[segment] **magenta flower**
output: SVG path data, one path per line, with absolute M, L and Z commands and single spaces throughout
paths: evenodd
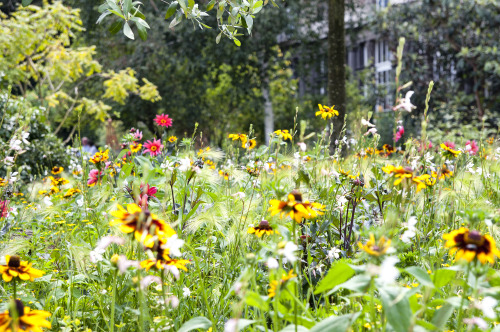
M 397 131 L 394 137 L 394 141 L 397 142 L 401 139 L 404 134 L 404 127 L 402 126 L 398 126 L 397 129 Z
M 147 208 L 148 204 L 148 201 L 150 197 L 154 197 L 157 192 L 157 188 L 148 184 L 147 185 L 141 184 L 140 189 L 141 190 L 139 196 L 136 201 L 137 201 L 138 206 L 139 205 L 143 208 Z
M 449 148 L 454 149 L 455 147 L 455 143 L 454 143 L 450 141 L 445 141 L 443 144 Z
M 88 186 L 93 186 L 100 180 L 103 173 L 103 172 L 96 169 L 94 169 L 89 172 L 89 177 L 87 182 Z
M 158 126 L 167 127 L 167 128 L 172 126 L 172 122 L 173 122 L 172 118 L 170 118 L 168 114 L 160 114 L 162 115 L 157 115 L 155 119 L 154 120 Z
M 8 200 L 4 200 L 6 201 L 0 201 L 0 218 L 4 218 L 8 217 L 9 213 L 11 210 L 12 209 L 8 207 L 8 204 L 11 202 Z
M 476 141 L 474 140 L 470 141 L 467 141 L 465 146 L 465 150 L 471 155 L 476 155 L 479 150 L 479 146 L 478 146 Z
M 152 140 L 154 141 L 150 141 L 148 140 L 144 145 L 145 149 L 144 153 L 148 152 L 149 154 L 150 152 L 150 156 L 157 156 L 161 151 L 161 150 L 163 147 L 160 140 L 154 139 Z

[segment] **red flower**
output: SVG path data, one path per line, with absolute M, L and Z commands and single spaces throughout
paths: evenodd
M 394 137 L 394 141 L 396 142 L 400 140 L 404 134 L 404 127 L 402 126 L 398 126 L 397 129 L 397 131 Z
M 476 141 L 474 140 L 470 141 L 467 141 L 466 144 L 466 149 L 465 147 L 466 152 L 467 152 L 472 155 L 476 155 L 476 154 L 479 150 L 479 146 L 478 146 Z
M 455 143 L 454 143 L 450 141 L 445 141 L 443 144 L 449 148 L 454 149 L 455 147 Z
M 150 156 L 157 156 L 161 151 L 161 150 L 163 147 L 160 140 L 154 139 L 152 140 L 154 141 L 150 141 L 148 140 L 144 145 L 145 149 L 144 153 L 149 152 L 150 154 Z
M 147 185 L 141 184 L 140 187 L 141 192 L 136 200 L 138 205 L 142 207 L 142 208 L 146 208 L 148 207 L 148 203 L 147 203 L 151 196 L 152 197 L 156 197 L 155 195 L 157 192 L 157 188 L 148 184 Z
M 167 128 L 172 126 L 172 120 L 169 116 L 168 114 L 160 114 L 162 115 L 157 115 L 155 119 L 154 120 L 157 124 L 158 125 L 163 127 L 167 127 Z
M 12 209 L 8 207 L 8 204 L 11 202 L 8 200 L 4 200 L 6 201 L 0 201 L 0 218 L 4 218 L 8 217 L 9 213 Z

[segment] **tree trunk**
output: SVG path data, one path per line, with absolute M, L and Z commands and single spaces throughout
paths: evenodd
M 262 94 L 264 98 L 264 132 L 266 145 L 268 145 L 270 140 L 270 135 L 273 133 L 274 129 L 274 117 L 272 105 L 269 92 L 269 88 L 267 85 L 262 87 Z
M 328 22 L 329 26 L 328 41 L 328 94 L 330 105 L 335 105 L 335 109 L 340 113 L 338 117 L 333 118 L 334 132 L 332 136 L 334 140 L 340 138 L 340 134 L 343 126 L 346 112 L 345 69 L 346 50 L 345 49 L 345 34 L 344 19 L 345 7 L 344 0 L 328 0 Z

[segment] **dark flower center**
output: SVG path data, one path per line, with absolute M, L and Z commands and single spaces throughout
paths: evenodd
M 20 267 L 20 257 L 16 255 L 14 255 L 10 257 L 8 265 L 9 267 L 16 268 Z
M 465 234 L 465 239 L 464 239 L 467 244 L 470 244 L 481 245 L 484 240 L 482 235 L 477 231 L 470 231 L 469 233 Z
M 294 197 L 295 201 L 300 202 L 302 202 L 302 195 L 299 191 L 295 190 L 294 189 L 291 193 Z
M 24 307 L 23 303 L 19 300 L 16 299 L 15 302 L 16 317 L 20 317 L 24 315 Z M 12 317 L 14 316 L 12 312 L 12 309 L 13 308 L 9 309 L 9 316 Z

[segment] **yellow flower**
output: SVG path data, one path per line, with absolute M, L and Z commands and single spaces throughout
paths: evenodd
M 357 242 L 360 249 L 368 253 L 369 255 L 378 257 L 383 255 L 387 252 L 390 247 L 391 241 L 390 239 L 386 239 L 383 235 L 379 240 L 377 244 L 374 236 L 371 232 L 370 234 L 370 238 L 366 243 L 364 246 L 361 242 Z
M 288 140 L 292 141 L 292 136 L 289 132 L 288 130 L 278 130 L 274 132 L 274 134 L 280 137 L 284 140 Z
M 458 157 L 461 153 L 461 151 L 451 149 L 451 148 L 442 143 L 440 146 L 443 150 L 443 155 L 448 158 L 454 158 Z
M 105 150 L 104 152 L 96 152 L 94 156 L 89 159 L 90 162 L 94 164 L 96 164 L 102 162 L 103 162 L 109 159 L 109 150 Z
M 56 166 L 52 168 L 51 173 L 55 175 L 59 174 L 63 172 L 64 169 L 65 168 Z
M 440 180 L 442 180 L 450 177 L 454 175 L 453 171 L 449 170 L 446 165 L 443 165 L 440 172 L 439 177 Z
M 0 178 L 0 187 L 3 187 L 7 185 L 8 183 L 6 179 L 2 178 Z
M 338 111 L 334 109 L 335 104 L 331 107 L 329 107 L 325 105 L 318 104 L 319 109 L 320 110 L 315 113 L 316 116 L 322 115 L 321 116 L 325 121 L 327 118 L 329 119 L 334 116 L 338 116 L 339 115 Z
M 82 190 L 75 188 L 70 188 L 64 195 L 63 197 L 66 198 L 72 197 L 74 194 L 82 192 L 80 191 Z
M 292 269 L 287 273 L 289 274 L 282 274 L 281 280 L 275 280 L 271 281 L 269 286 L 268 293 L 269 298 L 276 296 L 277 288 L 284 284 L 289 280 L 293 278 L 297 277 L 297 275 L 293 273 L 293 269 Z
M 32 268 L 32 263 L 28 263 L 27 261 L 21 261 L 19 256 L 15 255 L 11 256 L 6 254 L 5 259 L 7 265 L 0 266 L 0 272 L 4 281 L 9 282 L 14 278 L 18 278 L 24 281 L 30 280 L 31 281 L 42 276 L 46 272 Z
M 262 220 L 257 227 L 251 227 L 247 230 L 248 234 L 254 234 L 260 238 L 263 234 L 271 235 L 275 233 L 279 234 L 279 232 L 274 230 L 269 224 L 270 223 L 266 220 Z
M 242 148 L 245 148 L 246 144 L 248 140 L 248 136 L 245 134 L 241 134 L 237 133 L 239 134 L 229 134 L 228 138 L 230 138 L 234 141 L 236 140 L 240 140 L 242 143 Z
M 43 328 L 51 328 L 51 323 L 45 319 L 51 316 L 50 312 L 39 310 L 32 310 L 28 307 L 25 307 L 20 300 L 15 300 L 15 308 L 10 309 L 17 312 L 16 313 L 13 318 L 8 310 L 0 314 L 0 331 L 10 332 L 14 331 L 41 332 Z
M 417 193 L 421 190 L 426 188 L 426 182 L 431 176 L 427 174 L 422 174 L 424 175 L 417 176 L 412 178 L 412 183 L 414 183 L 417 187 L 416 193 L 417 191 Z
M 288 201 L 282 201 L 274 199 L 269 202 L 270 206 L 268 210 L 271 214 L 273 216 L 279 213 L 281 218 L 288 216 L 292 219 L 296 221 L 297 223 L 301 223 L 302 219 L 309 219 L 317 217 L 319 215 L 324 215 L 323 209 L 326 207 L 321 204 L 315 202 L 311 203 L 308 201 L 302 201 L 302 197 L 301 193 L 294 189 L 288 196 Z
M 223 176 L 224 180 L 229 180 L 230 175 L 229 174 L 229 173 L 222 171 L 224 170 L 219 170 L 219 175 L 222 176 Z
M 255 139 L 250 139 L 246 145 L 245 147 L 249 150 L 251 150 L 257 146 L 257 143 Z
M 130 149 L 132 153 L 136 153 L 140 151 L 142 147 L 142 144 L 138 143 L 134 143 L 130 145 Z
M 443 239 L 446 240 L 445 247 L 450 248 L 450 254 L 456 253 L 456 260 L 460 260 L 462 259 L 468 262 L 472 261 L 476 258 L 483 264 L 487 262 L 493 264 L 495 261 L 495 257 L 500 257 L 500 252 L 496 247 L 494 239 L 489 235 L 483 235 L 474 230 L 470 232 L 468 228 L 462 227 L 459 229 L 443 235 Z
M 177 141 L 177 137 L 175 136 L 171 136 L 168 138 L 168 142 L 173 143 L 175 143 Z

